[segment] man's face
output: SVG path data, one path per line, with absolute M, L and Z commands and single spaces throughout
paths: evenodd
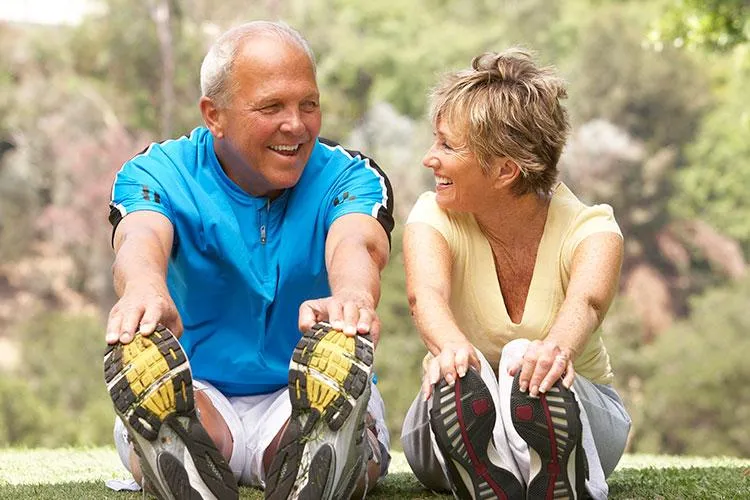
M 321 127 L 321 115 L 318 89 L 311 62 L 301 47 L 278 36 L 267 35 L 254 37 L 246 42 L 234 65 L 230 78 L 235 87 L 229 105 L 220 111 L 220 120 L 223 136 L 219 138 L 219 157 L 226 172 L 241 188 L 253 195 L 275 197 L 284 189 L 294 186 L 298 181 L 309 158 Z

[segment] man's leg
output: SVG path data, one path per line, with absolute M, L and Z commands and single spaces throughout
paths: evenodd
M 215 438 L 226 449 L 226 442 L 221 424 L 223 420 L 212 411 L 212 405 L 206 405 L 207 421 L 211 422 L 213 438 L 198 419 L 190 369 L 184 352 L 172 333 L 160 326 L 154 333 L 148 336 L 137 335 L 131 343 L 110 345 L 104 357 L 105 380 L 117 414 L 126 428 L 134 450 L 139 458 L 137 467 L 141 481 L 160 498 L 187 497 L 194 495 L 212 496 L 222 499 L 238 499 L 237 483 L 225 459 L 214 443 Z
M 354 491 L 351 496 L 353 498 L 361 498 L 374 487 L 385 472 L 382 465 L 384 460 L 389 460 L 389 457 L 384 457 L 383 452 L 387 453 L 378 439 L 378 432 L 374 424 L 374 419 L 368 412 L 365 417 L 366 427 L 366 439 L 370 450 L 372 454 L 368 459 L 365 471 L 361 476 Z M 264 473 L 267 477 L 272 462 L 277 453 L 279 444 L 286 429 L 289 422 L 287 421 L 274 438 L 270 445 L 266 449 L 263 455 L 263 467 Z
M 196 406 L 199 419 L 201 423 L 223 457 L 229 463 L 232 455 L 233 445 L 232 435 L 228 426 L 219 412 L 214 406 L 209 397 L 201 389 L 194 392 Z M 132 443 L 127 443 L 128 449 L 128 463 L 126 466 L 133 476 L 134 480 L 143 487 L 143 477 L 140 466 L 140 460 L 134 449 Z

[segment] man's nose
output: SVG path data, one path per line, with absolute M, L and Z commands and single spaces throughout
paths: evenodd
M 305 128 L 304 124 L 301 119 L 300 112 L 297 110 L 290 110 L 285 116 L 280 128 L 282 132 L 290 133 L 294 135 L 299 135 L 304 132 Z

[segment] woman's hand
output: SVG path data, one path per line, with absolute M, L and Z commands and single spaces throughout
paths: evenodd
M 520 369 L 519 384 L 520 391 L 525 393 L 528 388 L 530 396 L 537 397 L 540 393 L 545 393 L 556 381 L 562 377 L 562 383 L 567 389 L 572 386 L 575 376 L 573 362 L 574 352 L 570 349 L 562 348 L 554 342 L 547 340 L 535 340 L 530 343 L 522 359 L 509 369 L 509 375 L 514 376 Z
M 479 371 L 480 363 L 473 346 L 467 341 L 461 342 L 449 342 L 445 344 L 437 357 L 429 354 L 423 359 L 423 374 L 422 391 L 425 402 L 429 399 L 432 393 L 432 387 L 443 377 L 449 385 L 454 384 L 457 378 L 464 376 L 469 368 L 472 367 Z

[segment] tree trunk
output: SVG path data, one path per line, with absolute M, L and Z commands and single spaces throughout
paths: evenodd
M 173 125 L 173 117 L 175 105 L 175 92 L 174 85 L 175 67 L 170 0 L 150 0 L 149 5 L 152 19 L 156 28 L 161 60 L 161 106 L 160 110 L 161 132 L 162 137 L 171 137 Z

